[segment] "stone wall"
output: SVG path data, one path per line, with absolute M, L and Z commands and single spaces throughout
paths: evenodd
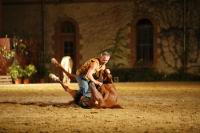
M 41 23 L 41 6 L 39 5 L 28 5 L 24 4 L 26 5 L 4 5 L 3 8 L 4 13 L 3 17 L 4 27 L 4 31 L 10 34 L 23 35 L 21 36 L 31 37 L 37 40 L 41 43 L 42 31 L 41 32 L 42 27 Z
M 200 73 L 200 46 L 199 48 L 200 40 L 198 39 L 200 36 L 200 28 L 199 23 L 200 25 L 199 9 L 197 5 L 200 5 L 199 1 L 190 1 L 186 2 L 184 8 L 184 1 L 174 0 L 165 1 L 163 0 L 158 1 L 150 0 L 145 1 L 143 0 L 135 0 L 134 2 L 135 6 L 133 20 L 138 17 L 145 17 L 149 18 L 152 22 L 154 27 L 154 47 L 156 48 L 154 52 L 155 56 L 154 68 L 159 72 L 164 73 L 172 73 L 182 70 L 180 69 L 185 69 L 185 71 L 196 73 Z M 185 7 L 185 11 L 183 10 Z
M 71 18 L 77 22 L 79 29 L 79 49 L 80 56 L 78 65 L 82 64 L 86 60 L 91 57 L 97 56 L 99 52 L 109 48 L 114 47 L 117 33 L 122 29 L 124 40 L 120 43 L 128 45 L 122 48 L 122 52 L 120 54 L 120 58 L 114 61 L 114 63 L 122 63 L 124 68 L 130 68 L 134 67 L 135 55 L 136 37 L 135 25 L 139 19 L 146 18 L 152 22 L 154 27 L 154 44 L 155 48 L 154 53 L 155 60 L 153 66 L 158 72 L 171 73 L 175 71 L 171 66 L 177 63 L 177 68 L 181 67 L 180 59 L 176 62 L 174 59 L 177 55 L 172 54 L 178 52 L 174 48 L 176 45 L 179 51 L 181 51 L 183 46 L 183 36 L 177 37 L 172 34 L 172 32 L 175 28 L 178 35 L 182 35 L 183 30 L 182 6 L 183 4 L 176 5 L 177 3 L 174 4 L 172 0 L 167 3 L 164 1 L 157 2 L 153 1 L 133 0 L 135 1 L 115 2 L 91 2 L 47 4 L 44 9 L 44 50 L 46 58 L 46 62 L 49 62 L 49 59 L 55 52 L 53 36 L 55 33 L 55 24 L 60 19 Z M 5 28 L 5 31 L 12 33 L 22 33 L 29 34 L 38 40 L 40 45 L 42 44 L 42 28 L 41 5 L 26 5 L 5 5 L 4 8 L 3 20 Z M 192 57 L 192 65 L 196 66 L 200 66 L 200 60 L 198 54 L 200 41 L 198 37 L 200 19 L 197 10 L 191 10 L 196 8 L 195 3 L 187 4 L 191 7 L 187 22 L 188 26 L 188 42 L 186 42 L 191 50 L 193 50 L 196 57 Z M 162 36 L 166 29 L 171 36 Z M 113 59 L 110 60 L 113 64 Z
M 54 29 L 56 21 L 60 18 L 65 18 L 69 17 L 74 19 L 78 23 L 79 27 L 80 40 L 80 48 L 79 48 L 81 56 L 80 64 L 89 58 L 93 57 L 98 55 L 98 53 L 112 46 L 117 32 L 121 28 L 125 27 L 129 23 L 131 23 L 132 19 L 132 11 L 133 3 L 129 2 L 105 3 L 83 3 L 79 4 L 79 3 L 56 5 L 47 5 L 46 8 L 45 28 L 46 38 L 46 44 L 48 44 L 48 53 L 49 55 L 53 54 L 54 50 L 53 45 L 54 42 L 52 38 L 54 34 Z M 123 63 L 128 67 L 130 67 L 129 60 L 127 57 Z

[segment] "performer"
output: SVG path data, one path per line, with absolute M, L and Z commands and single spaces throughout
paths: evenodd
M 95 58 L 92 58 L 88 60 L 77 70 L 76 75 L 76 80 L 78 81 L 80 89 L 79 90 L 76 97 L 75 98 L 75 102 L 79 101 L 82 96 L 89 99 L 91 98 L 91 90 L 89 90 L 89 82 L 93 82 L 95 85 L 100 86 L 103 84 L 103 83 L 95 79 L 98 79 L 99 75 L 99 72 L 106 69 L 106 65 L 110 59 L 110 53 L 106 52 L 104 52 L 100 54 L 99 57 Z M 97 78 L 95 78 L 96 76 Z

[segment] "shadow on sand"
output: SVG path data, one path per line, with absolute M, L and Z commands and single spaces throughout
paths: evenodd
M 42 107 L 52 106 L 53 107 L 59 107 L 63 108 L 72 107 L 80 107 L 73 102 L 75 101 L 71 101 L 64 103 L 49 102 L 44 103 L 46 102 L 24 102 L 10 101 L 3 101 L 1 102 L 0 103 L 1 104 L 13 104 L 28 105 L 34 105 Z

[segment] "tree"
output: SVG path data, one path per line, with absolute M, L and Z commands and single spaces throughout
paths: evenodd
M 120 68 L 124 66 L 125 66 L 125 62 L 123 61 L 126 61 L 130 53 L 129 49 L 128 48 L 128 42 L 127 42 L 128 40 L 126 34 L 129 24 L 128 24 L 123 27 L 119 28 L 113 41 L 113 44 L 103 51 L 107 51 L 111 53 L 112 53 L 112 55 L 111 59 L 109 63 L 109 66 L 113 68 Z

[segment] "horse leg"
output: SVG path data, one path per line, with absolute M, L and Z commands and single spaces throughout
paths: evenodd
M 95 104 L 97 100 L 98 103 L 97 104 L 98 107 L 103 107 L 104 103 L 102 94 L 98 91 L 94 83 L 90 83 L 89 85 L 90 89 L 91 87 L 92 97 Z
M 75 75 L 68 72 L 63 68 L 61 64 L 59 64 L 57 60 L 54 58 L 52 58 L 51 61 L 51 63 L 55 65 L 57 67 L 68 76 L 71 80 L 75 80 L 76 78 L 76 76 Z
M 49 77 L 53 80 L 60 83 L 66 92 L 67 92 L 75 99 L 77 92 L 77 90 L 73 90 L 71 89 L 60 80 L 58 76 L 57 78 L 57 76 L 53 74 L 49 74 Z

